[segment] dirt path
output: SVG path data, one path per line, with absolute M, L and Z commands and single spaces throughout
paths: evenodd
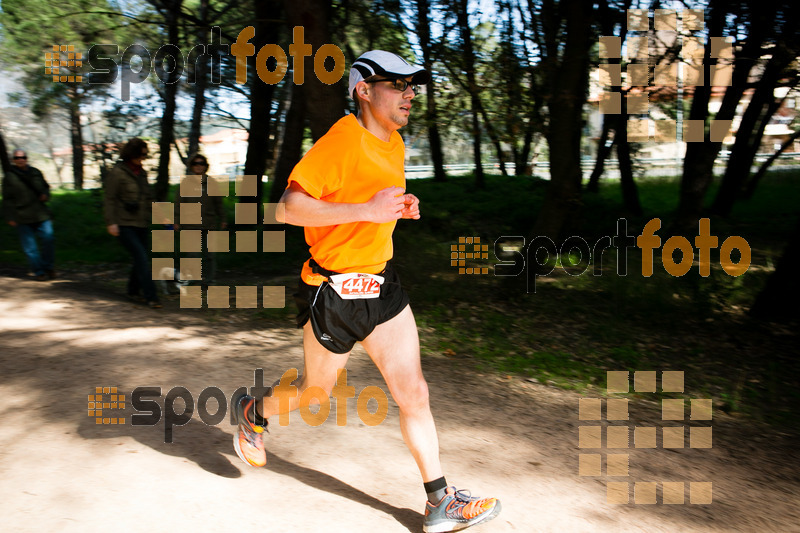
M 196 402 L 202 390 L 215 385 L 228 396 L 239 386 L 252 386 L 254 369 L 263 367 L 267 383 L 301 362 L 300 333 L 290 327 L 270 328 L 235 314 L 182 310 L 174 300 L 158 312 L 128 303 L 84 275 L 69 275 L 47 284 L 8 276 L 0 277 L 0 511 L 4 531 L 238 531 L 242 525 L 273 532 L 420 532 L 424 497 L 414 462 L 401 440 L 396 407 L 391 401 L 386 421 L 372 428 L 360 422 L 354 398 L 348 402 L 346 427 L 336 426 L 334 409 L 325 424 L 311 428 L 294 412 L 287 427 L 271 424 L 266 469 L 247 468 L 234 454 L 231 444 L 233 429 L 227 418 L 212 427 L 200 421 L 197 411 L 189 423 L 173 429 L 173 444 L 164 443 L 164 426 L 131 426 L 129 405 L 124 425 L 97 425 L 87 412 L 87 397 L 98 387 L 117 386 L 128 398 L 136 387 L 161 387 L 163 395 L 178 385 L 187 388 Z M 607 532 L 799 531 L 800 458 L 793 437 L 714 412 L 712 449 L 630 449 L 630 478 L 579 477 L 578 453 L 606 450 L 580 450 L 578 441 L 578 395 L 520 379 L 476 373 L 468 362 L 445 357 L 424 357 L 423 362 L 439 430 L 442 460 L 450 483 L 502 499 L 503 514 L 475 531 L 488 532 Z M 606 481 L 687 481 L 685 505 L 611 505 L 606 502 Z M 348 382 L 359 392 L 368 385 L 386 386 L 364 352 L 357 348 L 348 364 Z M 630 426 L 661 426 L 659 405 L 639 403 L 631 407 Z M 689 505 L 688 482 L 712 481 L 713 504 Z

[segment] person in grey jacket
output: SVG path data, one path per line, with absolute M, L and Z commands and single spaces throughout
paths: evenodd
M 13 165 L 4 176 L 2 183 L 4 215 L 8 224 L 16 229 L 19 235 L 22 247 L 36 280 L 41 281 L 55 278 L 54 263 L 54 235 L 50 212 L 46 204 L 50 197 L 50 187 L 39 170 L 28 165 L 26 151 L 18 149 L 13 152 Z M 41 255 L 36 241 L 37 235 L 41 244 Z
M 146 142 L 139 138 L 131 138 L 120 150 L 120 159 L 108 174 L 105 184 L 104 213 L 108 233 L 118 238 L 123 247 L 131 254 L 132 267 L 127 287 L 128 297 L 134 300 L 144 299 L 150 308 L 161 308 L 154 283 L 152 279 L 149 255 L 149 227 L 151 219 L 153 195 L 142 165 L 148 154 Z

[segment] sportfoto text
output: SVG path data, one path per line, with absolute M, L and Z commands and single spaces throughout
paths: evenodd
M 211 28 L 210 44 L 198 44 L 191 49 L 185 58 L 180 48 L 173 44 L 162 45 L 152 56 L 149 50 L 142 45 L 130 44 L 119 58 L 120 48 L 117 44 L 95 44 L 89 49 L 87 57 L 91 70 L 88 74 L 89 84 L 110 84 L 115 82 L 120 71 L 121 97 L 124 102 L 130 100 L 130 85 L 143 83 L 153 71 L 160 81 L 166 84 L 176 83 L 182 77 L 185 66 L 210 58 L 211 64 L 209 71 L 210 83 L 217 85 L 221 83 L 221 56 L 232 55 L 236 58 L 235 84 L 245 84 L 247 80 L 247 57 L 255 56 L 256 75 L 266 84 L 276 84 L 283 80 L 289 66 L 286 52 L 278 44 L 266 44 L 257 51 L 250 40 L 255 37 L 255 27 L 249 26 L 240 31 L 233 45 L 221 44 L 220 27 Z M 314 73 L 321 82 L 330 85 L 337 83 L 343 76 L 345 69 L 345 58 L 341 48 L 332 44 L 324 44 L 314 52 L 311 45 L 304 42 L 304 27 L 296 26 L 293 30 L 293 41 L 288 50 L 293 59 L 293 82 L 302 86 L 305 80 L 304 58 L 314 56 Z M 330 71 L 325 68 L 327 58 L 333 59 L 333 67 Z M 136 58 L 141 65 L 136 71 L 131 64 Z M 195 83 L 194 75 L 190 73 L 188 82 Z M 274 68 L 268 66 L 269 59 L 275 59 L 270 63 Z
M 298 378 L 297 369 L 292 368 L 285 372 L 275 387 L 265 387 L 263 383 L 263 369 L 255 369 L 254 374 L 254 386 L 250 387 L 249 394 L 258 399 L 268 394 L 279 399 L 280 414 L 278 418 L 280 426 L 288 426 L 290 417 L 289 410 L 291 399 L 298 397 L 298 387 L 292 383 Z M 192 418 L 195 408 L 195 399 L 186 387 L 178 386 L 170 389 L 164 399 L 164 443 L 173 443 L 173 427 L 186 425 Z M 154 426 L 162 419 L 162 406 L 154 399 L 162 397 L 162 387 L 136 387 L 131 394 L 131 404 L 136 413 L 131 415 L 131 426 Z M 379 386 L 367 386 L 358 394 L 357 409 L 359 418 L 365 425 L 376 426 L 384 421 L 388 413 L 388 396 Z M 320 387 L 313 386 L 306 388 L 300 396 L 299 411 L 304 422 L 312 426 L 319 426 L 327 420 L 331 409 L 329 395 Z M 202 422 L 210 426 L 215 426 L 224 420 L 228 407 L 227 397 L 219 387 L 212 386 L 203 389 L 197 399 L 197 411 Z M 340 369 L 336 383 L 330 395 L 336 400 L 336 421 L 338 426 L 345 426 L 347 422 L 347 399 L 356 397 L 355 387 L 347 385 L 347 369 Z M 217 405 L 215 412 L 209 413 L 208 402 L 212 397 Z M 239 387 L 230 396 L 232 402 L 233 397 L 247 391 L 247 387 Z M 374 413 L 369 411 L 368 404 L 369 400 L 375 400 L 377 407 Z M 181 412 L 176 412 L 175 401 L 181 399 L 184 405 Z M 236 424 L 234 409 L 231 409 L 230 420 L 231 426 Z M 311 411 L 310 405 L 320 405 L 316 414 Z
M 644 277 L 653 276 L 655 251 L 660 247 L 662 263 L 666 272 L 675 277 L 682 276 L 689 272 L 694 263 L 696 246 L 698 252 L 699 274 L 704 277 L 710 276 L 711 250 L 719 248 L 720 265 L 727 275 L 735 277 L 742 275 L 749 269 L 751 258 L 751 249 L 747 241 L 739 236 L 729 236 L 720 246 L 719 237 L 710 234 L 710 218 L 700 219 L 698 235 L 694 239 L 694 245 L 684 236 L 672 236 L 663 243 L 656 233 L 661 227 L 661 219 L 655 218 L 646 223 L 640 236 L 627 235 L 627 219 L 621 218 L 617 220 L 617 236 L 605 236 L 598 239 L 592 249 L 583 237 L 573 236 L 566 239 L 559 250 L 551 239 L 545 236 L 534 237 L 526 247 L 525 238 L 520 236 L 502 236 L 494 242 L 494 255 L 502 262 L 494 265 L 494 276 L 519 276 L 532 261 L 536 268 L 527 268 L 527 293 L 536 292 L 535 281 L 537 277 L 550 275 L 558 264 L 569 275 L 578 276 L 584 274 L 593 261 L 593 275 L 602 276 L 602 257 L 605 249 L 616 248 L 617 275 L 627 276 L 627 249 L 637 247 L 641 250 L 641 272 Z M 733 249 L 737 249 L 740 256 L 738 262 L 733 262 L 732 255 Z M 678 263 L 674 260 L 673 253 L 680 249 L 681 257 Z M 577 255 L 581 258 L 573 263 L 566 258 Z M 582 264 L 583 268 L 578 270 L 571 268 Z

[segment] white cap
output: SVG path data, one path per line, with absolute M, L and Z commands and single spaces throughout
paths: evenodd
M 416 85 L 429 83 L 431 77 L 430 73 L 421 66 L 409 63 L 396 54 L 380 50 L 372 50 L 361 55 L 352 65 L 349 76 L 349 94 L 352 99 L 356 84 L 373 75 L 381 75 L 390 78 L 405 78 L 413 75 L 411 82 Z

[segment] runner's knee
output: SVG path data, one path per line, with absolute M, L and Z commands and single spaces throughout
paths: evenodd
M 427 409 L 429 406 L 429 393 L 426 381 L 422 377 L 407 381 L 403 383 L 399 389 L 393 390 L 392 394 L 401 411 L 412 412 L 422 409 Z

